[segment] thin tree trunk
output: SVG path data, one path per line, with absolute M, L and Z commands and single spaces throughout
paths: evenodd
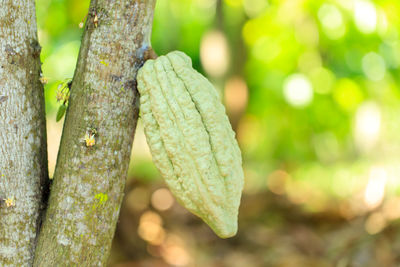
M 37 36 L 34 0 L 0 0 L 0 199 L 0 266 L 27 266 L 32 265 L 36 240 L 40 221 L 40 211 L 43 207 L 43 200 L 48 182 L 45 117 L 43 87 L 39 80 L 40 76 L 40 47 L 37 40 Z
M 150 40 L 153 12 L 155 0 L 124 0 L 118 1 L 92 0 L 87 20 L 76 71 L 73 81 L 53 183 L 45 220 L 39 237 L 34 266 L 56 266 L 60 263 L 64 266 L 104 266 L 108 258 L 122 199 L 131 150 L 138 114 L 138 96 L 135 79 L 137 71 L 151 51 Z M 84 140 L 86 134 L 94 134 L 95 145 L 88 147 Z

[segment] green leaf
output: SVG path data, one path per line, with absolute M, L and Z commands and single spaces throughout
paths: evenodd
M 65 106 L 64 104 L 60 106 L 57 113 L 56 118 L 56 122 L 60 121 L 64 115 L 66 111 L 66 107 L 67 109 L 66 104 Z

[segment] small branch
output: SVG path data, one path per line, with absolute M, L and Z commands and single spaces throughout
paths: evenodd
M 150 38 L 155 0 L 124 0 L 118 1 L 92 0 L 89 11 L 77 66 L 72 85 L 59 153 L 48 208 L 37 247 L 34 266 L 56 266 L 60 263 L 66 266 L 105 266 L 107 261 L 119 213 L 138 114 L 138 96 L 135 79 L 137 70 L 143 63 L 150 48 Z

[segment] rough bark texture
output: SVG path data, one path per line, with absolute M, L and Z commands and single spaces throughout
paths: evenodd
M 72 83 L 71 93 L 51 193 L 44 223 L 39 237 L 34 266 L 100 266 L 104 266 L 108 258 L 122 199 L 128 165 L 138 114 L 138 96 L 135 79 L 136 73 L 149 51 L 152 20 L 155 0 L 123 0 L 119 1 L 99 0 L 92 0 L 83 38 L 75 76 Z M 87 147 L 84 140 L 85 135 L 91 129 L 96 129 L 95 146 Z
M 0 207 L 0 266 L 27 266 L 32 265 L 36 240 L 38 231 L 44 191 L 48 180 L 47 173 L 47 160 L 45 119 L 43 87 L 39 80 L 40 76 L 40 47 L 37 40 L 35 9 L 35 0 L 0 0 L 0 196 L 1 200 Z M 6 198 L 14 199 L 15 206 L 8 208 L 5 202 Z

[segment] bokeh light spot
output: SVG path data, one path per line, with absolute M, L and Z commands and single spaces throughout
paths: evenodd
M 151 244 L 156 245 L 161 245 L 163 242 L 165 238 L 165 231 L 162 227 L 162 219 L 157 213 L 149 211 L 145 211 L 140 218 L 140 221 L 138 229 L 138 233 L 141 238 L 147 241 Z
M 262 20 L 258 19 L 252 19 L 247 21 L 246 21 L 242 29 L 242 33 L 244 41 L 249 45 L 253 45 L 256 41 L 263 37 L 266 37 L 266 33 L 264 29 L 263 31 L 260 26 L 263 22 Z
M 141 211 L 147 208 L 149 204 L 149 193 L 147 189 L 143 187 L 136 187 L 136 188 L 132 190 L 127 194 L 126 198 L 126 202 L 128 209 L 132 211 L 133 213 L 136 212 Z
M 385 202 L 383 206 L 383 213 L 386 219 L 391 220 L 395 220 L 400 218 L 400 197 L 393 197 L 385 201 Z
M 357 83 L 349 79 L 345 78 L 338 81 L 335 87 L 334 91 L 333 96 L 335 100 L 343 110 L 348 111 L 352 111 L 357 108 L 364 98 L 361 90 Z
M 362 149 L 367 149 L 371 148 L 375 144 L 378 139 L 380 131 L 381 125 L 381 113 L 379 107 L 373 102 L 364 102 L 357 110 L 355 120 L 355 132 L 356 144 Z
M 335 81 L 335 77 L 333 73 L 328 69 L 321 67 L 322 68 L 317 68 L 312 70 L 309 75 L 314 89 L 316 93 L 323 94 L 327 94 L 331 92 L 333 85 Z
M 201 42 L 200 51 L 200 56 L 202 64 L 206 72 L 210 75 L 215 77 L 219 77 L 225 74 L 228 68 L 229 64 L 229 57 L 228 46 L 227 41 L 225 36 L 222 32 L 218 31 L 210 31 L 204 35 Z
M 248 99 L 248 89 L 246 83 L 243 78 L 239 77 L 231 77 L 226 83 L 224 92 L 225 102 L 226 107 L 229 114 L 236 114 L 241 112 L 246 108 Z
M 377 18 L 377 13 L 374 4 L 369 1 L 363 0 L 356 0 L 355 4 L 354 5 L 354 17 L 355 23 L 357 27 L 361 32 L 365 34 L 369 34 L 375 31 L 376 30 Z
M 373 167 L 370 171 L 369 178 L 364 194 L 364 202 L 368 209 L 372 210 L 373 209 L 379 206 L 383 201 L 383 200 L 385 193 L 385 189 L 387 181 L 387 173 L 385 169 L 381 167 Z
M 163 259 L 169 264 L 176 266 L 187 266 L 190 262 L 191 258 L 189 254 L 185 248 L 183 240 L 178 236 L 177 235 L 169 234 L 167 238 L 162 246 L 161 254 Z
M 324 4 L 319 8 L 318 13 L 318 17 L 320 21 L 323 28 L 324 33 L 331 39 L 338 39 L 342 37 L 343 37 L 346 32 L 346 25 L 345 27 L 343 16 L 341 12 L 335 5 L 329 4 Z
M 163 211 L 167 210 L 172 207 L 173 203 L 174 203 L 174 199 L 172 195 L 169 190 L 165 188 L 160 188 L 162 189 L 158 189 L 152 194 L 151 201 L 153 207 L 161 211 Z
M 306 76 L 302 74 L 293 74 L 286 78 L 284 85 L 284 96 L 287 102 L 291 105 L 297 107 L 303 107 L 308 105 L 312 101 L 313 97 L 313 91 L 312 86 L 310 82 Z
M 386 221 L 382 213 L 378 212 L 374 212 L 376 213 L 372 213 L 367 219 L 365 223 L 365 229 L 369 234 L 373 235 L 378 233 L 383 230 L 386 225 Z
M 371 52 L 367 54 L 362 58 L 362 67 L 363 71 L 368 78 L 373 81 L 379 81 L 383 79 L 385 75 L 386 69 L 385 62 L 383 58 L 378 54 L 374 52 Z

